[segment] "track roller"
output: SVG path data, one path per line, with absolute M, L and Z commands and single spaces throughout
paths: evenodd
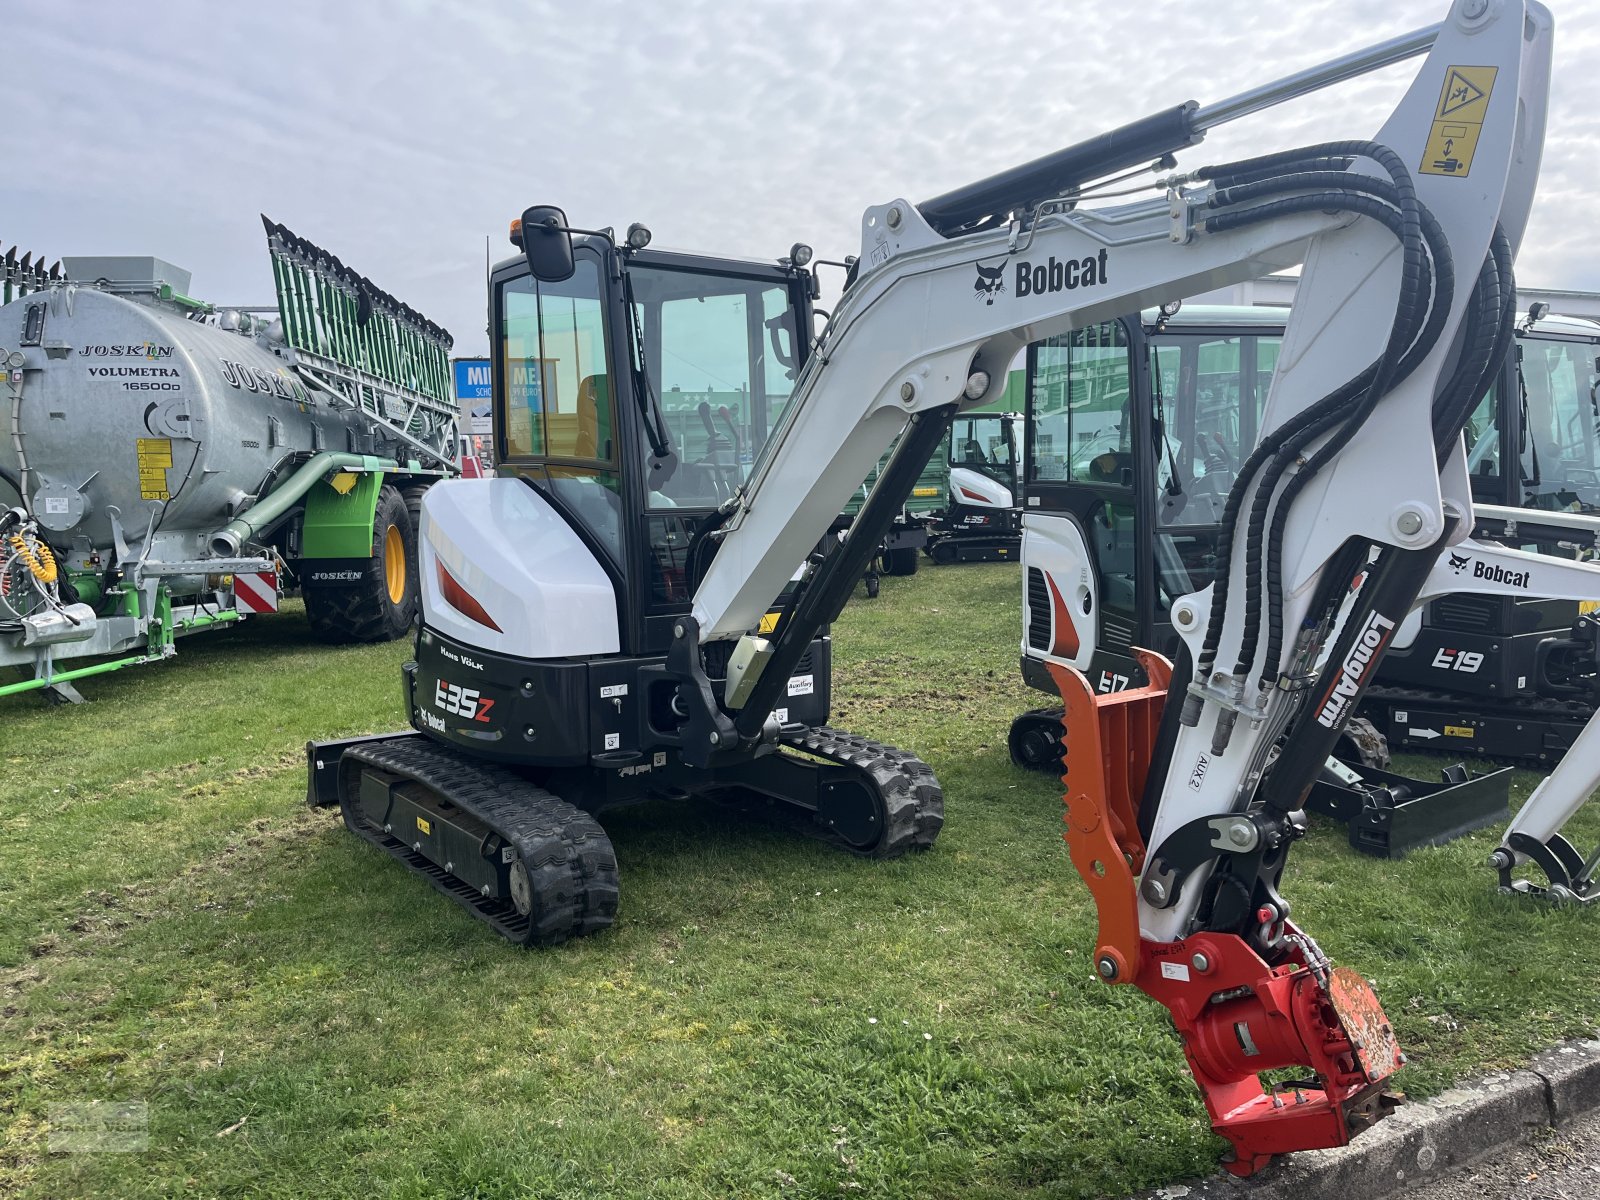
M 614 921 L 618 902 L 617 864 L 610 840 L 592 816 L 510 771 L 478 762 L 413 737 L 351 746 L 338 762 L 338 798 L 346 826 L 427 880 L 516 945 L 551 946 L 604 929 Z

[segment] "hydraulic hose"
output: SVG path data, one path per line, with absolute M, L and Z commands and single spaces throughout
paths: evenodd
M 1266 541 L 1266 562 L 1268 641 L 1261 679 L 1262 687 L 1276 683 L 1283 639 L 1281 570 L 1283 537 L 1291 502 L 1331 453 L 1325 450 L 1278 495 Z M 1449 310 L 1444 298 L 1454 294 L 1454 269 L 1442 229 L 1427 208 L 1418 208 L 1424 236 L 1437 278 L 1427 280 L 1435 300 L 1427 309 L 1427 322 L 1398 364 L 1391 387 L 1408 378 L 1437 343 Z M 1250 198 L 1300 184 L 1340 182 L 1339 174 L 1318 172 L 1258 185 L 1247 185 L 1230 189 L 1231 195 Z M 1279 478 L 1292 460 L 1280 454 L 1257 490 L 1252 511 L 1252 528 L 1257 530 Z M 1375 178 L 1355 176 L 1346 180 L 1353 188 L 1392 203 L 1398 196 L 1393 186 Z M 1364 387 L 1363 406 L 1347 416 L 1349 432 L 1334 440 L 1344 444 L 1382 397 L 1369 384 Z M 1241 674 L 1254 662 L 1255 637 L 1248 637 L 1243 648 Z M 1293 440 L 1302 447 L 1331 425 L 1325 420 L 1315 434 L 1309 430 Z M 1255 634 L 1258 626 L 1246 631 Z
M 316 454 L 267 495 L 213 534 L 209 541 L 210 550 L 219 557 L 233 557 L 246 542 L 267 531 L 287 514 L 318 480 L 332 470 L 351 470 L 365 472 L 398 469 L 393 460 L 341 452 L 322 451 Z
M 1346 384 L 1302 412 L 1256 448 L 1240 472 L 1226 507 L 1220 559 L 1231 558 L 1232 532 L 1246 493 L 1254 493 L 1247 533 L 1245 630 L 1237 673 L 1246 675 L 1254 661 L 1261 628 L 1263 533 L 1266 539 L 1269 645 L 1281 650 L 1281 559 L 1281 536 L 1288 509 L 1282 496 L 1270 530 L 1266 523 L 1278 481 L 1312 439 L 1331 432 L 1330 440 L 1292 482 L 1296 493 L 1354 434 L 1384 394 L 1418 366 L 1436 342 L 1448 310 L 1432 298 L 1453 295 L 1454 279 L 1443 231 L 1417 200 L 1406 166 L 1388 148 L 1367 143 L 1334 143 L 1201 170 L 1195 174 L 1218 185 L 1208 204 L 1219 208 L 1321 186 L 1338 190 L 1276 199 L 1255 207 L 1221 212 L 1205 221 L 1207 230 L 1234 228 L 1294 212 L 1339 209 L 1377 220 L 1393 231 L 1403 247 L 1402 285 L 1390 338 L 1380 358 Z M 1228 584 L 1226 575 L 1219 577 L 1198 669 L 1207 674 L 1215 660 Z M 1393 182 L 1343 172 L 1356 155 L 1368 157 L 1389 173 Z M 1263 674 L 1275 680 L 1277 653 L 1270 650 Z

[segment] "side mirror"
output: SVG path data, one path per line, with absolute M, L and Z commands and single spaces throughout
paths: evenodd
M 543 282 L 555 283 L 569 279 L 575 271 L 572 241 L 564 211 L 552 206 L 534 206 L 526 209 L 520 220 L 521 243 L 525 258 L 534 277 Z

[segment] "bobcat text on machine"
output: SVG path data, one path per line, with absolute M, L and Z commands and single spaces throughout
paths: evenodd
M 326 642 L 393 640 L 410 631 L 417 604 L 414 517 L 427 486 L 453 472 L 456 408 L 449 386 L 450 335 L 315 245 L 263 217 L 278 297 L 275 307 L 222 307 L 189 297 L 190 273 L 154 257 L 67 257 L 49 271 L 11 250 L 0 263 L 0 429 L 0 668 L 22 666 L 32 678 L 0 685 L 0 696 L 35 690 L 59 700 L 78 700 L 75 681 L 172 656 L 176 639 L 275 609 L 289 580 L 301 587 L 313 633 Z
M 628 797 L 751 787 L 805 812 L 846 845 L 873 854 L 928 844 L 942 819 L 937 784 L 915 758 L 825 729 L 829 625 L 958 411 L 997 399 L 1015 355 L 1029 343 L 1179 296 L 1306 263 L 1258 444 L 1227 499 L 1239 522 L 1215 585 L 1174 605 L 1184 644 L 1163 713 L 1167 669 L 1148 658 L 1153 684 L 1099 710 L 1083 677 L 1059 671 L 1068 710 L 1068 848 L 1101 913 L 1095 963 L 1106 982 L 1135 984 L 1169 1007 L 1216 1129 L 1234 1145 L 1233 1170 L 1248 1174 L 1278 1152 L 1342 1143 L 1384 1111 L 1384 1082 L 1403 1060 L 1376 997 L 1357 971 L 1333 969 L 1277 890 L 1305 798 L 1396 624 L 1430 586 L 1446 545 L 1501 565 L 1535 557 L 1473 544 L 1460 430 L 1508 340 L 1512 252 L 1526 222 L 1543 141 L 1552 28 L 1544 8 L 1523 0 L 1458 0 L 1444 23 L 1212 107 L 1185 104 L 918 205 L 901 198 L 866 209 L 857 272 L 811 347 L 798 250 L 777 266 L 646 254 L 642 229 L 622 238 L 570 228 L 557 208 L 528 208 L 519 227 L 526 263 L 503 264 L 492 276 L 500 478 L 443 484 L 427 496 L 422 523 L 423 626 L 404 680 L 415 733 L 310 745 L 310 798 L 341 804 L 349 825 L 520 941 L 554 941 L 606 925 L 616 905 L 615 860 L 589 812 Z M 1377 138 L 1330 143 L 1159 179 L 1152 199 L 1093 209 L 1095 180 L 1115 189 L 1224 122 L 1425 51 L 1428 59 Z M 757 400 L 790 391 L 747 473 L 726 481 L 676 454 L 657 412 L 674 354 L 739 370 Z M 812 563 L 807 554 L 896 436 L 899 446 L 838 550 Z M 1535 559 L 1538 589 L 1595 586 L 1587 567 Z M 1316 1081 L 1263 1090 L 1260 1071 L 1299 1065 Z

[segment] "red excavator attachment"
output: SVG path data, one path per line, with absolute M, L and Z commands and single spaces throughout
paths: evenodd
M 1382 1082 L 1405 1062 L 1373 989 L 1354 970 L 1331 970 L 1311 941 L 1285 921 L 1290 955 L 1271 966 L 1234 933 L 1201 932 L 1171 943 L 1141 938 L 1136 885 L 1146 852 L 1136 821 L 1172 672 L 1170 661 L 1149 651 L 1134 650 L 1151 683 L 1143 687 L 1098 696 L 1078 670 L 1049 665 L 1063 699 L 1065 812 L 1069 856 L 1094 897 L 1099 917 L 1095 968 L 1106 983 L 1132 983 L 1169 1009 L 1216 1131 L 1234 1147 L 1225 1169 L 1238 1176 L 1252 1175 L 1280 1153 L 1340 1145 L 1385 1114 L 1392 1103 Z M 1302 1066 L 1315 1078 L 1263 1087 L 1260 1071 Z M 1264 909 L 1262 921 L 1276 921 L 1277 914 Z

